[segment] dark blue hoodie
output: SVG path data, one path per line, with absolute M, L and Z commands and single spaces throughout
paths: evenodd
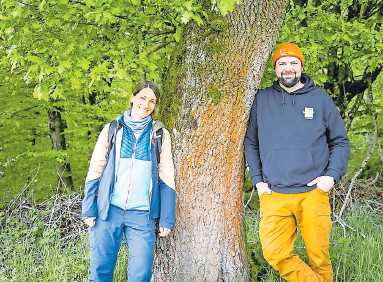
M 245 148 L 245 155 L 254 185 L 259 182 L 267 182 L 273 191 L 283 193 L 300 193 L 315 189 L 315 184 L 312 188 L 306 185 L 316 177 L 325 175 L 334 177 L 337 182 L 345 174 L 349 155 L 349 144 L 343 121 L 338 110 L 330 97 L 322 90 L 314 86 L 313 82 L 307 75 L 303 75 L 301 80 L 305 87 L 289 94 L 280 87 L 276 80 L 271 87 L 261 90 L 257 94 L 251 109 L 249 122 L 244 142 Z

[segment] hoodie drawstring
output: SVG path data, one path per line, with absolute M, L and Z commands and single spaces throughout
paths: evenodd
M 286 91 L 282 90 L 282 105 L 286 105 L 286 95 L 292 95 L 287 93 L 284 92 Z M 295 105 L 295 99 L 297 94 L 295 93 L 293 93 L 292 105 Z

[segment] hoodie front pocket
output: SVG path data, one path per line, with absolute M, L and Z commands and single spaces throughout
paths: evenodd
M 308 150 L 287 148 L 289 149 L 275 149 L 270 152 L 263 163 L 263 171 L 266 181 L 272 185 L 284 187 L 295 186 L 305 186 L 309 182 L 316 177 L 315 173 L 313 158 L 311 152 Z

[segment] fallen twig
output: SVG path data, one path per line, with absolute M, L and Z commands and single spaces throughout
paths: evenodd
M 255 189 L 253 185 L 251 192 L 251 193 L 247 202 L 244 207 L 245 210 L 246 208 L 249 204 L 252 198 L 253 194 L 255 190 Z

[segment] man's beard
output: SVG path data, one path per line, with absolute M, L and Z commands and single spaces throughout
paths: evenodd
M 297 77 L 295 72 L 294 74 L 294 78 L 285 78 L 283 75 L 283 73 L 281 73 L 281 77 L 278 78 L 279 83 L 280 83 L 284 86 L 289 88 L 294 86 L 299 82 L 301 77 L 299 77 L 301 76 Z

